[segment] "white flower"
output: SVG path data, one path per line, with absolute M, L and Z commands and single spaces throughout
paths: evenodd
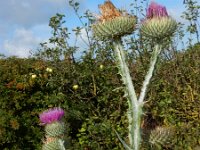
M 36 74 L 32 74 L 31 78 L 34 79 L 38 76 Z
M 46 68 L 46 70 L 47 72 L 52 73 L 53 71 L 54 70 L 50 68 Z
M 102 71 L 104 69 L 104 65 L 101 64 L 99 67 Z
M 76 84 L 74 86 L 73 84 L 73 89 L 76 90 L 80 87 Z

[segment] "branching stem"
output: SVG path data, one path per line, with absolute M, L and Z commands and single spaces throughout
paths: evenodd
M 126 96 L 128 100 L 128 104 L 129 108 L 128 109 L 127 114 L 129 125 L 128 129 L 129 131 L 129 135 L 130 149 L 133 150 L 139 150 L 141 141 L 141 137 L 140 128 L 142 113 L 143 102 L 146 94 L 147 88 L 149 84 L 152 77 L 156 62 L 161 50 L 161 49 L 160 45 L 156 45 L 151 58 L 150 62 L 150 66 L 144 81 L 143 84 L 139 99 L 137 99 L 137 97 L 130 73 L 126 60 L 126 56 L 125 56 L 123 48 L 121 39 L 119 38 L 114 40 L 114 52 L 116 57 L 116 61 L 119 69 L 119 72 L 121 76 L 126 89 Z
M 140 140 L 140 124 L 141 112 L 141 108 L 138 103 L 137 98 L 136 92 L 135 91 L 130 73 L 128 66 L 126 62 L 126 59 L 122 45 L 122 43 L 120 39 L 116 39 L 114 42 L 114 50 L 119 69 L 120 72 L 119 72 L 122 77 L 123 83 L 125 84 L 127 96 L 129 107 L 127 113 L 129 124 L 129 136 L 130 148 L 135 150 L 139 150 Z
M 161 48 L 159 44 L 158 44 L 155 46 L 155 50 L 154 50 L 151 58 L 150 65 L 149 69 L 145 77 L 145 80 L 144 80 L 140 95 L 138 100 L 141 105 L 142 105 L 143 102 L 145 97 L 148 86 L 153 75 L 153 72 L 155 68 L 155 65 L 157 61 L 157 59 L 161 51 Z

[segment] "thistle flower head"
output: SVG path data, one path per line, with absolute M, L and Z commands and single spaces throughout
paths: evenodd
M 107 40 L 117 38 L 119 38 L 125 35 L 130 34 L 134 31 L 136 22 L 136 17 L 134 16 L 132 16 L 126 12 L 123 12 L 116 8 L 111 1 L 107 0 L 104 4 L 100 5 L 99 6 L 99 7 L 101 14 L 97 19 L 97 20 L 96 24 L 93 24 L 92 29 L 93 29 L 93 33 L 96 38 L 102 40 Z
M 168 13 L 167 12 L 166 7 L 165 7 L 154 2 L 151 2 L 151 3 L 148 8 L 147 11 L 146 17 L 149 19 L 157 17 L 168 17 Z
M 170 127 L 159 127 L 155 128 L 155 129 L 151 131 L 149 139 L 149 141 L 151 144 L 152 145 L 163 145 L 170 144 L 171 140 L 175 135 L 175 133 L 174 128 Z
M 177 27 L 177 25 L 176 21 L 169 16 L 165 7 L 158 4 L 152 1 L 147 10 L 146 18 L 142 21 L 141 30 L 142 35 L 148 38 L 150 38 L 158 42 L 163 41 L 164 38 L 167 38 L 171 36 L 175 31 Z
M 41 124 L 45 125 L 46 124 L 50 124 L 57 121 L 60 121 L 64 115 L 64 110 L 60 108 L 53 108 L 48 110 L 47 110 L 40 114 L 39 116 Z

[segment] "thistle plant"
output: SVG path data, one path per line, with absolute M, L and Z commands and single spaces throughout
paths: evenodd
M 52 108 L 54 109 L 50 109 L 46 111 L 45 111 L 39 115 L 40 120 L 41 124 L 41 125 L 45 125 L 45 140 L 43 145 L 42 150 L 65 150 L 64 143 L 64 139 L 63 141 L 65 130 L 64 124 L 61 120 L 64 115 L 64 111 L 60 108 Z
M 165 7 L 159 5 L 153 2 L 150 5 L 147 11 L 146 19 L 143 20 L 140 31 L 142 35 L 155 41 L 156 43 L 155 48 L 153 51 L 149 69 L 145 77 L 141 91 L 138 98 L 130 75 L 130 72 L 126 60 L 126 55 L 123 46 L 122 39 L 123 35 L 132 34 L 135 29 L 136 23 L 136 17 L 129 14 L 125 12 L 121 12 L 109 1 L 105 1 L 105 3 L 99 6 L 101 12 L 101 16 L 99 16 L 97 21 L 92 27 L 94 36 L 100 40 L 111 40 L 113 43 L 113 49 L 115 56 L 115 60 L 124 85 L 125 86 L 124 90 L 126 98 L 127 98 L 128 106 L 127 116 L 129 124 L 128 127 L 128 132 L 129 144 L 125 143 L 122 139 L 116 131 L 116 133 L 119 139 L 124 145 L 125 149 L 132 150 L 139 150 L 141 141 L 141 132 L 140 134 L 141 118 L 143 113 L 142 110 L 147 89 L 148 86 L 152 77 L 157 59 L 161 51 L 162 43 L 164 38 L 171 36 L 174 32 L 176 28 L 176 21 L 169 17 Z

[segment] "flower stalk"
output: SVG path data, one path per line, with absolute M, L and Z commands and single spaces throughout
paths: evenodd
M 145 98 L 145 97 L 147 89 L 148 86 L 153 75 L 153 74 L 157 60 L 159 55 L 161 51 L 161 45 L 159 44 L 157 44 L 156 43 L 155 48 L 152 55 L 150 63 L 149 69 L 145 77 L 145 80 L 144 80 L 140 95 L 138 99 L 138 101 L 142 106 Z
M 126 89 L 126 93 L 128 101 L 128 105 L 129 107 L 127 113 L 127 114 L 129 125 L 128 129 L 129 129 L 128 137 L 129 137 L 130 146 L 131 150 L 133 147 L 138 147 L 138 143 L 140 143 L 140 119 L 141 113 L 142 115 L 141 108 L 137 100 L 137 96 L 135 91 L 130 73 L 128 66 L 126 62 L 126 58 L 124 52 L 124 50 L 122 44 L 121 39 L 115 39 L 114 42 L 114 52 L 116 57 L 116 61 L 118 65 L 119 73 L 121 76 Z

